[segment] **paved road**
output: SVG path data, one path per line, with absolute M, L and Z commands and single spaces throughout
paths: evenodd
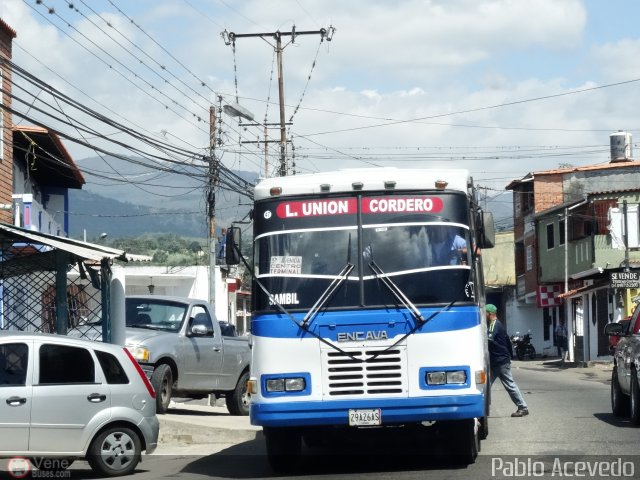
M 333 479 L 390 478 L 406 480 L 422 478 L 492 478 L 517 478 L 505 475 L 504 466 L 519 461 L 538 462 L 548 474 L 554 467 L 554 459 L 571 461 L 575 455 L 611 455 L 607 457 L 588 457 L 592 460 L 627 461 L 626 455 L 637 455 L 640 441 L 640 429 L 632 427 L 627 420 L 615 418 L 610 412 L 609 393 L 610 367 L 564 368 L 554 362 L 533 361 L 529 362 L 514 362 L 514 376 L 528 402 L 531 414 L 523 418 L 510 418 L 514 407 L 500 383 L 494 385 L 489 438 L 482 443 L 482 450 L 477 463 L 464 469 L 416 456 L 389 455 L 395 444 L 382 442 L 365 447 L 366 455 L 357 456 L 351 455 L 352 445 L 345 445 L 339 452 L 307 451 L 304 467 L 297 478 L 320 475 Z M 247 479 L 273 477 L 264 455 L 265 449 L 260 430 L 249 425 L 247 418 L 229 417 L 223 407 L 184 405 L 162 418 L 163 444 L 154 455 L 145 458 L 132 480 L 175 477 L 183 479 L 220 478 Z M 73 467 L 73 478 L 93 478 L 82 461 Z M 634 456 L 634 477 L 640 477 L 640 460 Z M 412 447 L 429 452 L 430 446 L 417 444 Z

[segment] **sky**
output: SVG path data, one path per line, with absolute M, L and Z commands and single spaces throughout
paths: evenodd
M 88 145 L 63 140 L 81 169 L 83 159 L 96 156 L 95 148 L 132 157 L 146 151 L 155 161 L 170 156 L 170 165 L 196 161 L 209 152 L 209 107 L 237 103 L 254 115 L 254 123 L 217 112 L 215 153 L 225 167 L 275 176 L 281 161 L 279 98 L 274 36 L 240 37 L 227 46 L 221 33 L 249 34 L 281 32 L 284 94 L 288 166 L 298 174 L 345 168 L 374 166 L 467 168 L 490 197 L 501 194 L 509 182 L 534 171 L 609 162 L 609 134 L 622 130 L 640 136 L 640 120 L 635 109 L 640 103 L 640 55 L 640 2 L 633 0 L 392 0 L 135 0 L 1 0 L 0 17 L 16 31 L 12 61 L 24 71 L 119 125 L 96 120 L 14 73 L 14 93 L 25 102 L 13 101 L 13 109 L 30 119 L 13 118 L 22 125 L 35 119 Z M 107 166 L 101 176 L 86 171 L 87 183 L 107 181 Z M 131 130 L 162 143 L 162 147 L 131 135 Z M 145 164 L 137 174 L 143 178 L 152 166 Z M 264 145 L 265 124 L 269 141 L 266 156 Z M 292 29 L 300 33 L 290 43 Z

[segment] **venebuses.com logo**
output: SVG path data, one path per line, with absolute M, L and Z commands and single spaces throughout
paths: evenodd
M 7 465 L 7 470 L 10 476 L 14 478 L 21 479 L 27 477 L 31 471 L 31 467 L 30 462 L 26 458 L 20 457 L 15 457 L 8 460 Z
M 67 470 L 73 461 L 66 458 L 43 458 L 29 459 L 22 457 L 14 457 L 7 460 L 6 466 L 6 470 L 9 476 L 15 479 L 34 478 L 71 478 L 71 472 Z

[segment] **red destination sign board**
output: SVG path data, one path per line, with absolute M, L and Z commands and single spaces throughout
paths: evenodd
M 408 213 L 436 213 L 443 210 L 443 202 L 441 198 L 435 197 L 367 197 L 362 200 L 362 214 Z M 354 197 L 344 199 L 328 199 L 304 201 L 281 202 L 276 209 L 276 213 L 279 218 L 289 218 L 334 215 L 348 215 L 357 213 L 357 201 Z

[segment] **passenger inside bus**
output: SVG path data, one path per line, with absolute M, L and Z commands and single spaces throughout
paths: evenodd
M 454 230 L 448 227 L 439 225 L 429 228 L 429 241 L 432 253 L 432 265 L 457 265 L 466 263 L 466 257 L 467 251 L 465 239 L 455 233 Z

